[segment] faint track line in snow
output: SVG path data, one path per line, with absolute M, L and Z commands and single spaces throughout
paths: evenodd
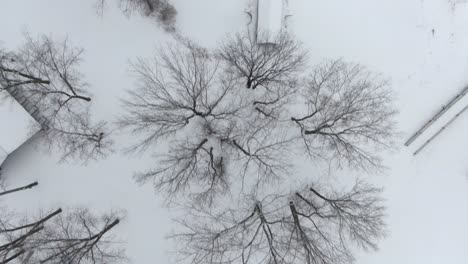
M 468 106 L 466 106 L 460 111 L 451 119 L 441 128 L 432 136 L 426 141 L 425 140 L 424 144 L 419 147 L 413 154 L 413 155 L 417 155 L 419 153 L 429 144 L 439 135 L 451 124 L 467 110 L 468 110 Z
M 467 86 L 451 100 L 450 100 L 448 104 L 444 105 L 440 111 L 432 118 L 427 122 L 415 133 L 405 142 L 405 146 L 409 146 L 411 144 L 422 134 L 435 122 L 445 113 L 454 105 L 468 93 L 468 86 Z
M 451 0 L 447 1 L 449 2 L 451 6 L 452 12 L 454 12 L 457 6 L 462 4 L 466 4 L 468 1 L 468 0 Z

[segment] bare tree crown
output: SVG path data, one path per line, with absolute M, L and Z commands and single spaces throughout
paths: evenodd
M 157 189 L 165 189 L 171 196 L 180 193 L 197 193 L 212 197 L 238 182 L 243 186 L 260 186 L 264 183 L 287 178 L 290 172 L 293 150 L 299 143 L 312 158 L 322 157 L 329 161 L 335 160 L 340 166 L 343 162 L 353 167 L 368 169 L 378 168 L 382 165 L 373 150 L 378 147 L 388 147 L 394 132 L 392 118 L 395 113 L 391 106 L 392 98 L 386 82 L 379 76 L 368 71 L 362 66 L 341 61 L 330 61 L 316 66 L 309 77 L 298 79 L 299 67 L 305 63 L 296 42 L 289 37 L 281 34 L 278 38 L 278 46 L 260 51 L 248 36 L 239 35 L 234 39 L 228 39 L 220 53 L 212 53 L 187 40 L 160 50 L 158 55 L 152 60 L 139 59 L 133 65 L 138 81 L 138 89 L 129 92 L 130 98 L 123 100 L 127 113 L 119 122 L 120 126 L 143 136 L 132 148 L 143 152 L 161 139 L 169 140 L 169 152 L 159 154 L 159 168 L 139 174 L 136 178 L 142 182 L 153 181 Z M 249 58 L 261 54 L 255 61 L 266 59 L 261 70 L 271 67 L 270 62 L 276 62 L 271 71 L 278 73 L 275 78 L 262 81 L 260 77 L 258 89 L 241 89 L 246 76 L 239 77 L 239 71 L 228 57 L 239 58 L 238 51 Z M 248 48 L 240 47 L 247 40 L 252 42 Z M 256 72 L 249 72 L 254 76 L 271 76 Z M 277 70 L 285 66 L 285 70 Z
M 47 145 L 62 151 L 62 160 L 68 160 L 77 159 L 85 161 L 107 155 L 113 143 L 108 136 L 106 121 L 93 123 L 89 111 L 91 99 L 86 82 L 78 69 L 82 57 L 83 49 L 71 47 L 67 39 L 60 41 L 55 41 L 45 35 L 36 40 L 26 34 L 26 43 L 22 48 L 15 52 L 0 51 L 0 91 L 5 90 L 19 98 L 23 98 L 27 105 L 31 107 L 31 112 L 40 113 L 41 118 L 36 117 L 43 129 L 42 138 Z
M 74 264 L 109 263 L 128 263 L 124 249 L 118 243 L 117 239 L 112 231 L 120 222 L 120 214 L 114 211 L 98 216 L 85 208 L 75 208 L 64 211 L 60 209 L 45 213 L 41 211 L 37 217 L 32 217 L 25 214 L 21 215 L 10 212 L 7 208 L 2 206 L 0 213 L 0 263 L 26 263 L 30 264 L 49 263 L 61 264 L 66 263 Z M 36 187 L 39 183 L 35 182 L 24 186 L 0 192 L 0 197 L 9 195 Z
M 177 11 L 173 5 L 171 4 L 169 0 L 118 0 L 120 7 L 125 14 L 130 15 L 135 12 L 137 12 L 144 16 L 152 18 L 156 20 L 166 31 L 170 32 L 174 32 L 176 29 L 175 25 L 176 21 Z M 108 1 L 109 0 L 97 0 L 96 5 L 98 12 L 102 14 Z
M 171 140 L 169 153 L 160 156 L 161 168 L 137 175 L 138 180 L 144 182 L 154 179 L 157 188 L 166 189 L 169 194 L 174 195 L 181 192 L 192 193 L 186 189 L 196 184 L 198 191 L 192 190 L 205 200 L 212 200 L 214 194 L 226 189 L 230 184 L 228 176 L 233 174 L 230 170 L 236 166 L 236 173 L 246 176 L 251 170 L 259 171 L 262 178 L 277 177 L 286 171 L 287 164 L 283 162 L 280 153 L 287 145 L 288 139 L 273 130 L 276 120 L 271 118 L 280 103 L 268 101 L 281 101 L 285 96 L 282 91 L 269 97 L 264 97 L 265 93 L 261 93 L 263 101 L 238 89 L 240 80 L 226 69 L 225 65 L 212 54 L 190 42 L 186 42 L 161 51 L 153 61 L 139 60 L 132 65 L 138 77 L 138 89 L 130 92 L 130 98 L 123 101 L 128 114 L 119 121 L 119 126 L 130 129 L 134 133 L 143 134 L 143 139 L 133 146 L 133 150 L 145 150 L 161 139 Z M 253 110 L 263 108 L 262 113 Z
M 385 235 L 385 226 L 383 220 L 384 208 L 379 197 L 380 190 L 358 181 L 350 191 L 340 192 L 322 193 L 310 186 L 290 195 L 271 195 L 260 201 L 249 198 L 247 204 L 251 204 L 246 209 L 238 208 L 225 210 L 220 213 L 195 205 L 189 211 L 189 215 L 179 223 L 186 228 L 172 236 L 180 243 L 181 259 L 188 260 L 187 263 L 247 263 L 298 263 L 319 264 L 352 263 L 354 259 L 351 250 L 351 244 L 365 248 L 376 249 L 376 242 Z
M 229 38 L 223 43 L 219 49 L 219 55 L 241 78 L 245 80 L 247 88 L 255 89 L 260 86 L 267 86 L 272 83 L 278 83 L 285 85 L 303 68 L 307 55 L 298 42 L 287 33 L 282 33 L 272 36 L 274 40 L 274 45 L 270 46 L 257 45 L 256 35 L 249 32 L 243 32 Z M 264 32 L 259 32 L 258 35 L 267 35 L 270 33 Z
M 380 166 L 379 158 L 375 153 L 377 148 L 390 147 L 392 139 L 395 133 L 393 119 L 396 112 L 392 106 L 392 94 L 387 82 L 378 75 L 369 71 L 360 65 L 348 63 L 341 60 L 335 60 L 318 65 L 311 74 L 303 82 L 302 94 L 304 102 L 304 112 L 290 118 L 299 127 L 307 153 L 316 156 L 323 156 L 329 159 L 333 159 L 339 163 L 344 161 L 353 167 L 368 168 L 375 168 Z M 328 153 L 322 150 L 329 150 Z
M 375 150 L 389 148 L 394 134 L 392 96 L 388 83 L 380 76 L 359 65 L 338 60 L 328 61 L 313 67 L 309 75 L 304 73 L 305 55 L 297 41 L 284 33 L 277 36 L 275 45 L 259 46 L 247 32 L 228 39 L 213 53 L 185 40 L 160 51 L 153 61 L 139 60 L 133 64 L 138 82 L 138 88 L 129 92 L 129 98 L 123 101 L 128 113 L 119 121 L 120 126 L 141 135 L 132 149 L 145 151 L 165 140 L 169 149 L 157 151 L 157 167 L 136 175 L 138 182 L 152 182 L 157 190 L 163 190 L 170 203 L 176 198 L 186 198 L 182 203 L 189 213 L 181 222 L 186 231 L 178 233 L 172 237 L 180 240 L 180 258 L 191 263 L 244 263 L 284 264 L 289 263 L 338 264 L 353 263 L 353 247 L 376 250 L 378 241 L 384 236 L 383 207 L 379 198 L 380 190 L 363 182 L 356 183 L 349 192 L 323 192 L 315 184 L 291 193 L 285 192 L 277 185 L 296 183 L 295 165 L 312 160 L 371 171 L 382 166 Z M 235 207 L 237 200 L 247 199 L 247 205 Z M 223 203 L 235 204 L 228 208 L 223 208 Z

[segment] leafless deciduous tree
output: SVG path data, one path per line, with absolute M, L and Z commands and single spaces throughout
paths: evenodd
M 303 141 L 308 153 L 315 156 L 322 156 L 335 159 L 338 163 L 345 161 L 351 166 L 364 168 L 379 167 L 380 163 L 378 157 L 375 153 L 378 147 L 390 147 L 392 138 L 395 134 L 393 118 L 396 112 L 392 107 L 392 95 L 387 82 L 378 75 L 371 72 L 360 65 L 338 61 L 329 61 L 315 67 L 311 75 L 304 80 L 302 94 L 305 101 L 305 113 L 295 115 L 291 119 L 300 129 Z
M 25 219 L 21 221 L 19 225 L 4 224 L 0 230 L 0 235 L 4 236 L 7 242 L 0 247 L 0 256 L 2 260 L 17 258 L 24 263 L 121 263 L 127 262 L 123 249 L 116 246 L 117 242 L 111 232 L 114 227 L 119 224 L 119 220 L 117 216 L 113 214 L 97 217 L 86 209 L 78 208 L 66 213 L 59 209 L 36 220 Z
M 275 45 L 271 46 L 267 46 L 257 45 L 255 35 L 248 32 L 243 32 L 226 39 L 219 50 L 219 56 L 224 60 L 245 80 L 247 88 L 255 89 L 259 86 L 263 86 L 268 89 L 268 86 L 272 83 L 278 83 L 282 85 L 287 85 L 303 67 L 305 63 L 307 55 L 298 42 L 288 34 L 284 33 L 273 36 Z M 267 33 L 258 33 L 261 34 L 269 34 Z
M 34 182 L 27 185 L 20 187 L 18 187 L 13 189 L 0 191 L 0 196 L 2 196 L 10 194 L 21 191 L 31 189 L 37 186 L 38 184 L 38 182 Z
M 44 216 L 37 220 L 22 222 L 25 220 L 20 220 L 18 225 L 11 224 L 11 223 L 13 216 L 10 215 L 7 220 L 5 216 L 5 212 L 0 221 L 1 226 L 0 228 L 0 232 L 2 244 L 0 247 L 0 257 L 1 263 L 7 263 L 16 259 L 22 259 L 27 252 L 24 248 L 26 242 L 28 242 L 34 236 L 39 232 L 43 231 L 43 225 L 48 221 L 63 212 L 59 209 Z
M 155 187 L 165 189 L 172 195 L 182 192 L 190 192 L 186 189 L 192 185 L 198 185 L 191 192 L 197 193 L 196 197 L 212 198 L 213 194 L 229 186 L 229 175 L 236 174 L 245 176 L 249 170 L 255 170 L 260 178 L 275 178 L 286 171 L 287 166 L 280 152 L 287 149 L 288 139 L 284 134 L 275 132 L 276 121 L 271 117 L 280 103 L 267 101 L 272 100 L 282 101 L 285 96 L 281 93 L 268 97 L 262 97 L 263 101 L 239 88 L 239 79 L 231 72 L 226 70 L 224 65 L 216 56 L 190 42 L 185 42 L 160 51 L 159 55 L 152 61 L 138 60 L 133 66 L 139 81 L 138 89 L 130 91 L 130 98 L 123 102 L 128 114 L 118 122 L 121 127 L 128 128 L 134 133 L 143 134 L 144 138 L 132 149 L 145 150 L 154 143 L 163 138 L 170 141 L 170 151 L 159 158 L 161 162 L 159 168 L 137 176 L 139 181 L 155 180 Z M 234 174 L 232 167 L 238 168 Z M 263 109 L 259 112 L 254 108 Z
M 27 264 L 52 263 L 60 264 L 67 263 L 73 264 L 84 263 L 127 263 L 125 252 L 118 244 L 116 238 L 111 232 L 120 222 L 119 213 L 113 211 L 108 214 L 97 216 L 85 208 L 75 208 L 64 212 L 60 209 L 47 213 L 41 212 L 38 217 L 20 216 L 14 213 L 9 212 L 8 208 L 2 207 L 0 213 L 0 263 L 23 263 Z M 0 196 L 8 195 L 33 188 L 39 184 L 35 182 L 25 186 L 1 192 Z
M 29 263 L 123 263 L 127 262 L 123 249 L 118 247 L 114 237 L 110 231 L 120 223 L 119 218 L 113 214 L 106 215 L 99 217 L 92 214 L 86 209 L 75 209 L 64 215 L 59 215 L 52 220 L 49 224 L 45 226 L 43 231 L 32 237 L 26 243 L 24 249 L 33 253 Z
M 178 233 L 173 236 L 181 245 L 180 256 L 189 263 L 269 263 L 316 263 L 320 264 L 353 263 L 352 247 L 357 246 L 367 249 L 377 249 L 376 242 L 385 235 L 385 226 L 383 221 L 384 211 L 379 195 L 380 190 L 362 182 L 358 182 L 349 192 L 322 192 L 313 186 L 309 186 L 295 193 L 286 196 L 274 195 L 266 198 L 261 201 L 250 199 L 249 206 L 245 209 L 231 209 L 219 214 L 213 212 L 209 209 L 195 205 L 181 223 L 185 230 Z
M 92 122 L 89 112 L 91 98 L 87 90 L 88 86 L 83 80 L 82 74 L 78 70 L 83 50 L 71 47 L 67 40 L 57 42 L 48 37 L 43 36 L 36 41 L 27 35 L 26 43 L 22 48 L 15 52 L 0 51 L 0 91 L 6 90 L 21 102 L 25 99 L 23 103 L 44 129 L 43 138 L 49 145 L 62 151 L 64 160 L 78 158 L 84 161 L 104 156 L 109 152 L 112 142 L 105 133 L 106 123 L 102 121 L 96 123 Z
M 380 163 L 373 150 L 380 146 L 388 147 L 394 133 L 392 119 L 394 112 L 391 106 L 391 93 L 385 81 L 358 65 L 335 61 L 318 65 L 310 76 L 304 80 L 297 79 L 288 72 L 280 79 L 261 86 L 267 89 L 242 89 L 242 80 L 224 59 L 188 41 L 161 50 L 154 60 L 139 60 L 133 65 L 138 81 L 138 88 L 130 91 L 130 98 L 123 101 L 128 114 L 119 121 L 120 127 L 129 128 L 133 134 L 142 134 L 144 138 L 133 147 L 143 152 L 161 139 L 169 140 L 169 151 L 160 155 L 158 168 L 138 175 L 137 179 L 141 182 L 153 181 L 157 189 L 165 189 L 171 196 L 182 193 L 213 199 L 213 195 L 228 190 L 237 175 L 244 186 L 247 177 L 248 185 L 264 183 L 274 179 L 281 179 L 289 173 L 291 151 L 295 141 L 303 144 L 310 155 L 336 160 L 340 166 L 343 161 L 352 166 L 363 168 L 379 167 Z
M 24 216 L 19 218 L 13 214 L 9 213 L 5 207 L 0 214 L 0 263 L 50 263 L 127 263 L 123 248 L 118 247 L 114 236 L 109 233 L 120 221 L 116 213 L 112 213 L 98 217 L 92 214 L 89 210 L 81 208 L 75 208 L 64 214 L 61 209 L 33 218 Z M 23 187 L 1 193 L 4 195 L 32 188 L 38 184 L 34 183 Z
M 138 12 L 142 15 L 156 19 L 162 26 L 166 31 L 172 32 L 176 30 L 175 25 L 176 21 L 177 11 L 173 5 L 171 4 L 169 0 L 118 0 L 120 6 L 123 12 L 130 15 L 134 12 Z M 97 8 L 100 13 L 102 13 L 108 0 L 97 0 Z
M 212 53 L 185 40 L 162 50 L 153 61 L 139 60 L 133 65 L 139 85 L 124 102 L 127 113 L 119 122 L 120 126 L 143 136 L 132 149 L 145 151 L 163 139 L 168 143 L 168 150 L 160 150 L 157 168 L 137 175 L 137 180 L 143 182 L 152 181 L 158 190 L 163 190 L 170 200 L 180 194 L 190 197 L 193 201 L 181 203 L 192 208 L 182 222 L 187 232 L 173 236 L 181 241 L 179 253 L 191 263 L 276 263 L 307 263 L 322 264 L 349 263 L 353 261 L 353 245 L 375 250 L 377 241 L 384 236 L 383 210 L 377 189 L 359 181 L 349 192 L 323 192 L 316 186 L 310 186 L 290 195 L 276 194 L 265 196 L 265 186 L 274 188 L 278 186 L 267 184 L 292 177 L 290 168 L 305 158 L 293 150 L 300 144 L 313 158 L 322 157 L 327 161 L 336 160 L 339 166 L 344 162 L 353 167 L 368 169 L 382 166 L 373 150 L 390 146 L 394 132 L 392 118 L 395 113 L 391 106 L 391 94 L 387 83 L 380 77 L 355 64 L 332 61 L 316 66 L 309 77 L 303 78 L 304 53 L 295 41 L 284 35 L 279 36 L 276 46 L 258 47 L 249 36 L 240 35 L 225 42 L 217 52 Z M 233 191 L 241 197 L 249 192 L 253 193 L 248 202 L 247 208 L 223 210 L 222 203 L 214 203 Z M 228 197 L 231 202 L 236 198 Z

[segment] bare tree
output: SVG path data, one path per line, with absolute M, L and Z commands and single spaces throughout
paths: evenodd
M 38 184 L 37 180 L 36 182 L 31 183 L 27 185 L 20 187 L 8 190 L 0 191 L 0 196 L 2 196 L 17 192 L 34 188 L 34 186 L 35 188 Z
M 37 220 L 30 221 L 20 220 L 20 223 L 15 225 L 10 223 L 13 221 L 9 218 L 13 218 L 10 214 L 7 219 L 4 214 L 0 220 L 1 227 L 0 228 L 0 235 L 3 241 L 1 243 L 5 243 L 0 246 L 0 257 L 1 263 L 7 263 L 15 259 L 19 258 L 23 258 L 27 251 L 24 249 L 25 243 L 29 241 L 34 236 L 38 233 L 43 231 L 44 224 L 54 217 L 62 213 L 62 209 L 59 209 Z
M 124 254 L 124 250 L 115 246 L 117 243 L 114 236 L 110 234 L 111 230 L 119 223 L 119 218 L 113 213 L 99 217 L 92 214 L 89 210 L 81 208 L 76 208 L 65 214 L 59 209 L 36 220 L 31 220 L 27 218 L 17 221 L 20 224 L 7 224 L 3 221 L 0 230 L 0 235 L 4 236 L 7 242 L 0 247 L 0 259 L 5 263 L 14 259 L 20 259 L 22 263 L 108 263 L 126 263 L 127 260 Z
M 173 5 L 171 4 L 169 0 L 119 0 L 119 4 L 122 10 L 125 14 L 130 15 L 135 12 L 137 12 L 144 16 L 152 18 L 159 22 L 166 31 L 173 32 L 176 30 L 175 24 L 176 22 L 177 11 Z M 97 0 L 97 6 L 98 12 L 102 13 L 108 0 Z
M 27 215 L 18 215 L 10 211 L 3 205 L 0 212 L 0 264 L 16 261 L 27 264 L 42 263 L 55 263 L 59 264 L 66 263 L 77 263 L 128 263 L 124 249 L 119 246 L 115 236 L 110 233 L 120 222 L 119 213 L 115 211 L 97 217 L 87 208 L 73 208 L 64 213 L 61 208 L 47 213 L 40 212 L 39 217 L 31 217 Z M 25 186 L 4 191 L 0 193 L 0 197 L 33 188 L 38 185 L 37 181 Z
M 304 145 L 308 153 L 316 157 L 320 156 L 333 159 L 339 163 L 345 161 L 353 167 L 367 168 L 380 167 L 380 162 L 375 150 L 381 147 L 390 147 L 392 138 L 395 134 L 393 119 L 396 112 L 392 107 L 392 95 L 387 82 L 378 75 L 371 72 L 360 65 L 338 61 L 328 61 L 314 68 L 313 73 L 304 80 L 302 95 L 305 101 L 303 113 L 294 115 L 291 119 L 300 129 Z
M 243 32 L 226 39 L 219 49 L 219 56 L 229 64 L 246 83 L 246 87 L 255 89 L 261 85 L 268 89 L 268 86 L 273 83 L 277 83 L 283 85 L 287 85 L 303 67 L 306 59 L 307 55 L 298 42 L 288 34 L 283 33 L 273 36 L 275 45 L 265 47 L 256 43 L 256 35 L 247 32 Z M 267 33 L 258 33 L 261 34 L 269 34 Z
M 268 89 L 257 90 L 253 92 L 256 94 L 257 99 L 253 101 L 253 105 L 256 112 L 266 118 L 273 119 L 279 121 L 284 121 L 289 120 L 291 106 L 298 102 L 297 101 L 298 88 L 299 84 L 297 80 L 291 79 L 288 83 L 284 85 L 278 84 L 270 84 Z
M 376 249 L 376 242 L 384 236 L 385 226 L 383 220 L 383 214 L 384 208 L 379 197 L 380 190 L 362 182 L 357 182 L 351 190 L 345 193 L 335 192 L 323 193 L 318 191 L 315 186 L 309 186 L 298 192 L 288 195 L 272 195 L 260 201 L 250 198 L 246 209 L 230 209 L 221 213 L 215 213 L 204 207 L 195 205 L 180 223 L 186 229 L 171 237 L 177 240 L 181 248 L 178 252 L 182 260 L 188 263 L 227 263 L 269 263 L 312 263 L 322 264 L 353 263 L 353 255 L 351 251 L 353 245 L 359 246 L 365 249 Z
M 55 147 L 63 151 L 63 159 L 69 159 L 78 158 L 84 161 L 104 156 L 109 152 L 112 142 L 106 133 L 106 123 L 102 121 L 93 124 L 89 111 L 91 98 L 87 90 L 88 86 L 83 80 L 82 74 L 77 69 L 81 60 L 83 50 L 71 47 L 66 39 L 59 43 L 44 35 L 36 41 L 27 35 L 26 43 L 22 48 L 15 52 L 0 51 L 0 91 L 8 91 L 12 96 L 21 101 L 25 107 L 39 122 L 43 129 L 43 138 L 50 147 Z
M 261 92 L 256 96 L 239 88 L 240 84 L 238 78 L 215 56 L 206 50 L 188 41 L 184 41 L 160 51 L 159 55 L 153 61 L 139 60 L 133 64 L 138 80 L 138 89 L 130 91 L 130 98 L 123 102 L 128 113 L 120 120 L 119 125 L 130 130 L 134 134 L 143 134 L 143 139 L 133 146 L 132 150 L 144 151 L 161 139 L 169 140 L 170 144 L 169 152 L 159 156 L 161 165 L 158 169 L 137 175 L 137 179 L 142 182 L 153 180 L 157 189 L 166 189 L 170 196 L 183 192 L 192 193 L 203 200 L 212 200 L 214 194 L 226 189 L 230 184 L 228 176 L 234 175 L 248 176 L 250 171 L 255 171 L 259 181 L 269 178 L 278 178 L 287 171 L 288 164 L 284 162 L 285 156 L 280 153 L 286 150 L 290 139 L 278 130 L 274 129 L 277 125 L 276 119 L 271 118 L 283 102 L 283 92 L 267 97 Z M 277 104 L 267 100 L 277 100 Z
M 53 217 L 62 212 L 63 210 L 59 209 L 40 219 L 32 223 L 23 223 L 16 225 L 11 224 L 15 215 L 9 211 L 7 207 L 1 205 L 0 216 L 0 260 L 2 264 L 7 263 L 22 257 L 27 252 L 20 246 L 33 235 L 40 231 L 42 225 Z M 22 191 L 31 189 L 37 186 L 39 182 L 34 182 L 24 186 L 11 189 L 4 189 L 0 194 L 0 196 L 10 195 Z M 19 233 L 26 230 L 28 231 Z
M 190 202 L 177 203 L 190 208 L 181 223 L 187 229 L 173 237 L 180 240 L 180 257 L 192 263 L 311 263 L 322 264 L 349 263 L 353 261 L 352 246 L 359 246 L 365 249 L 376 249 L 378 240 L 384 236 L 383 207 L 379 198 L 380 190 L 358 181 L 349 192 L 323 191 L 314 186 L 309 186 L 297 192 L 285 195 L 269 191 L 279 186 L 274 184 L 293 177 L 291 169 L 303 155 L 294 151 L 297 144 L 304 145 L 307 153 L 314 158 L 323 157 L 327 161 L 345 162 L 355 168 L 371 168 L 380 166 L 375 150 L 391 146 L 391 140 L 394 135 L 392 97 L 386 81 L 358 65 L 337 61 L 327 62 L 317 66 L 309 77 L 301 78 L 305 55 L 296 41 L 286 35 L 280 35 L 275 46 L 257 46 L 251 36 L 240 34 L 225 42 L 217 52 L 213 53 L 186 40 L 161 50 L 152 61 L 139 59 L 133 66 L 138 82 L 138 88 L 129 92 L 130 97 L 123 102 L 128 113 L 119 121 L 119 126 L 143 137 L 130 150 L 145 151 L 164 140 L 169 148 L 157 151 L 158 163 L 157 168 L 136 175 L 137 181 L 144 183 L 150 181 L 171 200 L 181 195 L 192 198 Z M 235 202 L 233 191 L 243 199 L 248 191 L 253 193 L 247 197 L 247 206 L 223 210 L 221 201 Z M 265 191 L 273 194 L 265 196 Z
M 26 224 L 13 227 L 10 224 L 14 215 L 9 211 L 7 207 L 0 204 L 0 264 L 8 263 L 23 256 L 27 252 L 22 248 L 15 246 L 20 244 L 31 236 L 37 232 L 37 230 L 31 230 L 22 234 L 19 236 L 14 235 L 15 232 L 23 229 L 24 230 L 35 225 L 33 224 Z M 38 185 L 37 181 L 32 183 L 21 187 L 10 189 L 3 188 L 5 189 L 0 192 L 0 197 L 13 194 L 22 191 L 31 189 Z M 37 221 L 35 224 L 39 225 L 43 223 L 55 215 L 61 212 L 61 209 L 44 218 Z
M 115 246 L 117 243 L 114 236 L 109 232 L 120 223 L 119 218 L 113 213 L 99 217 L 92 214 L 89 210 L 80 208 L 70 211 L 69 214 L 56 216 L 50 224 L 45 226 L 44 230 L 28 240 L 24 247 L 26 251 L 34 251 L 34 253 L 28 263 L 123 263 L 127 262 L 123 249 Z
M 130 130 L 134 134 L 140 134 L 144 137 L 133 146 L 133 150 L 145 151 L 163 138 L 169 143 L 169 151 L 158 151 L 158 168 L 138 174 L 136 179 L 143 184 L 151 180 L 157 189 L 165 190 L 170 200 L 179 194 L 193 196 L 198 200 L 211 202 L 216 194 L 232 190 L 232 185 L 239 183 L 242 191 L 274 180 L 283 180 L 289 175 L 292 162 L 294 143 L 303 143 L 308 154 L 315 158 L 322 157 L 327 161 L 336 161 L 340 166 L 344 160 L 351 167 L 370 169 L 382 166 L 375 151 L 381 147 L 390 147 L 394 132 L 392 119 L 395 113 L 391 105 L 391 92 L 385 80 L 360 66 L 339 61 L 327 62 L 316 67 L 308 78 L 298 79 L 304 56 L 293 40 L 283 35 L 277 47 L 263 52 L 270 54 L 265 59 L 263 67 L 274 61 L 279 63 L 270 68 L 269 73 L 261 76 L 277 76 L 273 78 L 252 79 L 261 89 L 242 89 L 244 79 L 239 77 L 239 72 L 227 58 L 213 53 L 186 40 L 179 40 L 176 44 L 160 50 L 158 55 L 152 60 L 139 59 L 133 66 L 138 80 L 138 88 L 130 91 L 130 97 L 123 102 L 128 113 L 120 120 L 119 125 Z M 237 42 L 229 42 L 234 48 L 242 45 Z M 239 54 L 232 52 L 224 52 L 238 58 Z M 253 43 L 248 49 L 258 49 Z M 281 70 L 275 67 L 291 65 Z M 302 132 L 298 138 L 296 127 Z M 242 40 L 243 35 L 238 35 L 238 41 Z M 226 44 L 220 51 L 226 51 Z M 269 75 L 275 71 L 279 75 Z M 281 57 L 288 58 L 287 63 Z

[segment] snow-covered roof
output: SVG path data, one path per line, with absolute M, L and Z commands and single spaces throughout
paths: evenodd
M 0 147 L 0 165 L 4 162 L 8 155 L 8 153 L 4 150 L 2 149 L 4 148 Z
M 272 43 L 274 36 L 278 35 L 285 28 L 286 18 L 289 14 L 288 7 L 288 1 L 284 0 L 258 0 L 257 13 L 258 24 L 257 25 L 257 43 L 261 44 L 268 43 Z
M 14 99 L 8 98 L 9 99 L 0 101 L 0 123 L 1 121 L 0 129 L 0 165 L 7 156 L 28 140 L 33 133 L 40 130 L 39 126 L 33 126 L 37 123 L 29 113 L 16 101 Z M 32 127 L 37 127 L 37 131 L 31 131 Z

